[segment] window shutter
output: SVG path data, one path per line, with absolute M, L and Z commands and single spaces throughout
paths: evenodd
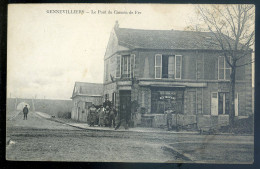
M 121 77 L 121 57 L 122 56 L 118 55 L 117 55 L 116 59 L 117 57 L 117 61 L 116 64 L 117 62 L 116 69 L 116 77 L 119 78 Z
M 218 115 L 218 93 L 217 92 L 213 92 L 212 94 L 211 92 L 211 115 L 216 116 Z
M 182 55 L 176 55 L 175 58 L 175 79 L 181 79 L 181 75 L 182 61 Z
M 131 54 L 130 63 L 131 61 L 130 72 L 130 77 L 134 76 L 132 77 L 134 77 L 135 65 L 135 54 Z
M 239 111 L 238 110 L 239 105 L 238 107 L 239 103 L 239 99 L 238 92 L 235 96 L 235 116 L 238 116 L 239 112 L 238 114 Z

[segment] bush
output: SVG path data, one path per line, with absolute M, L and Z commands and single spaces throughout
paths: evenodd
M 62 118 L 69 119 L 71 118 L 71 112 L 58 112 L 57 114 L 58 118 Z

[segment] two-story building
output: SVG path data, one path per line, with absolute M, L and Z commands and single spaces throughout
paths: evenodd
M 173 125 L 179 124 L 180 125 L 197 124 L 198 127 L 202 126 L 225 125 L 229 122 L 229 88 L 230 68 L 226 62 L 220 48 L 216 45 L 215 37 L 209 32 L 180 31 L 176 30 L 147 30 L 120 28 L 117 22 L 112 30 L 104 58 L 104 96 L 115 104 L 120 111 L 125 111 L 127 107 L 131 107 L 131 102 L 136 101 L 139 105 L 138 113 L 143 112 L 142 118 L 151 117 L 152 121 L 151 126 L 158 127 L 165 124 L 165 117 L 163 114 L 167 107 L 175 109 L 178 115 L 173 115 Z M 235 112 L 236 118 L 247 116 L 252 113 L 252 87 L 251 64 L 237 68 L 236 79 L 236 89 Z M 141 124 L 142 120 L 136 117 L 135 124 Z M 250 53 L 247 57 L 251 57 Z

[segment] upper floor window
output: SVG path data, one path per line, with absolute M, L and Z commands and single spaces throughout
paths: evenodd
M 129 55 L 117 55 L 117 62 L 116 73 L 116 77 L 130 78 L 130 77 L 134 76 L 135 62 L 135 55 L 133 54 Z
M 231 68 L 227 62 L 224 56 L 219 56 L 218 59 L 218 79 L 221 80 L 230 80 Z M 228 58 L 231 62 L 231 57 L 229 57 Z
M 130 77 L 131 73 L 129 72 L 131 72 L 131 68 L 130 65 L 131 67 L 130 60 L 130 55 L 123 55 L 122 58 L 122 64 L 121 69 L 122 69 L 121 73 L 122 71 L 121 77 L 128 77 L 126 78 Z
M 157 79 L 164 78 L 181 79 L 182 60 L 182 56 L 180 55 L 166 55 L 156 54 L 155 57 L 155 78 Z

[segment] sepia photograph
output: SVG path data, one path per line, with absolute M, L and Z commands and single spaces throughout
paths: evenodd
M 6 143 L 6 160 L 11 161 L 105 162 L 164 163 L 250 164 L 254 163 L 255 56 L 255 6 L 250 4 L 95 4 L 8 4 L 7 43 Z

